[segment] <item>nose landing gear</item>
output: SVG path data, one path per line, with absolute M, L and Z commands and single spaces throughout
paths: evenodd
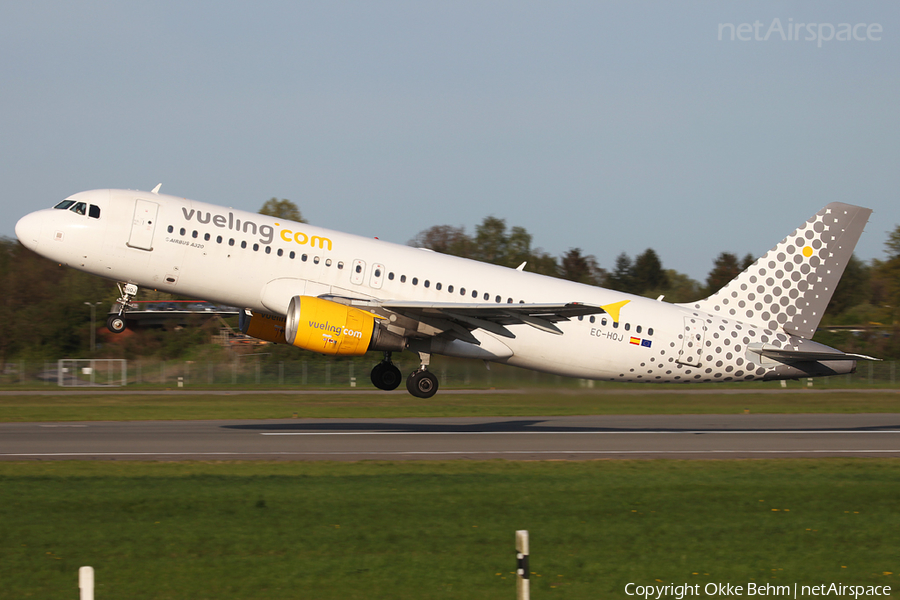
M 119 334 L 126 329 L 126 323 L 124 317 L 127 308 L 134 308 L 136 305 L 131 302 L 138 292 L 138 286 L 134 284 L 129 283 L 124 285 L 124 292 L 121 284 L 117 284 L 121 295 L 116 301 L 119 306 L 119 310 L 117 315 L 111 315 L 107 321 L 107 328 L 113 333 Z

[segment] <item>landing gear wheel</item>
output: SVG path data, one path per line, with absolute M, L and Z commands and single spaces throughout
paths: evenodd
M 421 398 L 430 398 L 438 391 L 438 379 L 434 374 L 426 370 L 420 370 L 412 373 L 407 379 L 407 389 L 412 395 Z
M 126 324 L 124 318 L 118 315 L 113 315 L 108 318 L 107 323 L 107 328 L 113 333 L 117 334 L 122 332 L 126 329 Z
M 402 376 L 400 370 L 392 363 L 386 362 L 382 362 L 374 366 L 371 372 L 371 382 L 379 389 L 389 391 L 397 388 L 402 380 Z

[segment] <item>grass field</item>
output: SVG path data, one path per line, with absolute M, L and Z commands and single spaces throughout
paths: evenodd
M 625 598 L 625 583 L 736 583 L 892 585 L 900 586 L 900 459 L 825 459 L 762 461 L 665 461 L 373 463 L 142 463 L 96 462 L 0 463 L 0 598 L 76 598 L 78 566 L 91 565 L 96 569 L 98 599 L 191 599 L 514 598 L 514 530 L 527 528 L 531 534 L 533 598 Z
M 175 393 L 58 395 L 0 395 L 0 422 L 102 420 L 209 419 L 261 419 L 298 417 L 317 418 L 376 418 L 474 416 L 536 416 L 607 414 L 736 414 L 748 411 L 752 413 L 877 413 L 900 412 L 900 390 L 839 391 L 779 390 L 733 390 L 719 391 L 715 388 L 644 391 L 633 387 L 627 390 L 591 391 L 569 391 L 555 390 L 504 392 L 442 393 L 428 400 L 415 398 L 405 392 L 381 393 L 259 393 L 239 391 L 220 395 L 209 394 L 181 395 Z

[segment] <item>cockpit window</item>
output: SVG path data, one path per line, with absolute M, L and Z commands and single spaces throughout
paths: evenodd
M 77 202 L 70 210 L 80 215 L 85 215 L 87 206 L 85 202 Z
M 88 216 L 92 218 L 99 219 L 100 215 L 100 209 L 98 206 L 94 205 L 90 205 L 89 207 L 89 211 Z
M 54 208 L 59 209 L 65 210 L 72 206 L 75 202 L 71 200 L 64 200 L 54 206 Z

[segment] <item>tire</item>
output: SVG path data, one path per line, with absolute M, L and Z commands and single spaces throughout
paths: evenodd
M 407 389 L 413 396 L 421 398 L 429 398 L 435 395 L 439 386 L 437 377 L 432 373 L 428 371 L 415 371 L 407 379 Z
M 118 334 L 123 332 L 126 328 L 126 324 L 124 318 L 118 315 L 113 315 L 108 318 L 107 323 L 107 327 L 110 332 Z
M 372 369 L 371 376 L 371 380 L 375 387 L 382 390 L 389 391 L 396 389 L 402 381 L 402 376 L 400 370 L 392 363 L 383 362 L 378 364 Z

